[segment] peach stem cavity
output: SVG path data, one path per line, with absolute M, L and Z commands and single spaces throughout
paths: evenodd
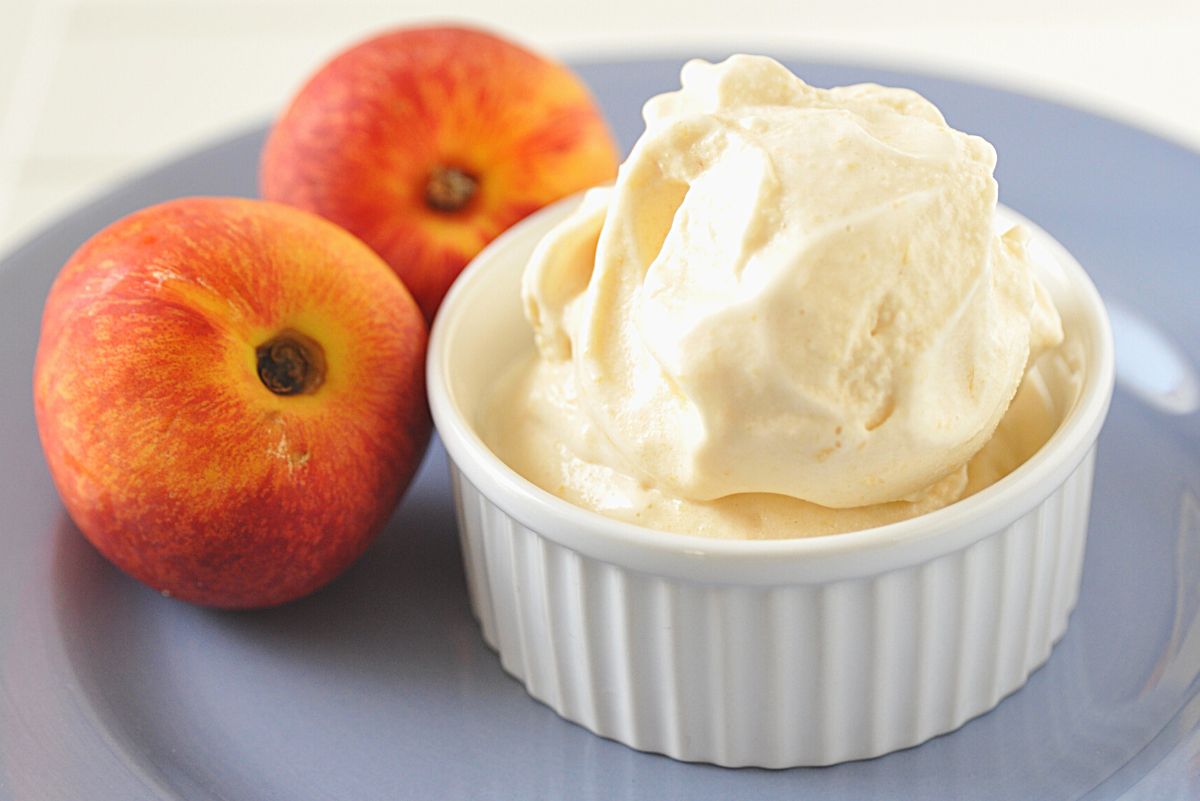
M 315 393 L 324 382 L 326 367 L 324 351 L 319 342 L 298 331 L 287 329 L 256 347 L 257 373 L 264 386 L 276 395 L 289 396 Z

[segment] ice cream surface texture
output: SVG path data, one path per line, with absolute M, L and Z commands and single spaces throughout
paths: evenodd
M 912 91 L 865 84 L 827 90 L 810 87 L 770 58 L 736 55 L 719 65 L 693 60 L 683 68 L 681 90 L 654 97 L 644 107 L 646 127 L 611 188 L 593 189 L 576 212 L 547 235 L 531 258 L 522 282 L 526 313 L 534 331 L 538 354 L 502 381 L 482 428 L 498 456 L 545 489 L 597 511 L 659 528 L 722 536 L 799 536 L 879 525 L 946 505 L 970 491 L 971 471 L 995 477 L 1029 454 L 995 434 L 1035 356 L 1063 339 L 1059 316 L 1032 272 L 1021 228 L 996 233 L 995 151 L 985 140 L 951 129 L 934 106 Z

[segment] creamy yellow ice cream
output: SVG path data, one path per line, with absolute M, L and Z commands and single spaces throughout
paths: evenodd
M 951 129 L 934 106 L 913 92 L 867 84 L 824 90 L 810 87 L 769 58 L 736 56 L 718 65 L 693 60 L 683 69 L 681 90 L 651 99 L 644 108 L 646 128 L 611 188 L 592 191 L 579 210 L 542 241 L 524 275 L 524 300 L 539 352 L 499 386 L 482 430 L 494 452 L 529 479 L 579 505 L 657 528 L 720 536 L 802 536 L 874 526 L 939 508 L 972 491 L 972 475 L 995 478 L 1016 466 L 1048 436 L 1054 425 L 1031 411 L 993 437 L 1034 356 L 1062 340 L 1059 315 L 1032 273 L 1021 229 L 996 234 L 995 151 L 986 141 Z M 1037 412 L 1036 398 L 1019 406 Z

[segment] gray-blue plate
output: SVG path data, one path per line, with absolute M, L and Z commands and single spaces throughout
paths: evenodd
M 1049 102 L 967 83 L 871 68 L 792 61 L 789 66 L 818 86 L 868 80 L 915 87 L 937 103 L 956 127 L 984 135 L 997 146 L 1002 199 L 1065 242 L 1090 272 L 1114 312 L 1121 380 L 1101 442 L 1081 599 L 1065 638 L 1025 688 L 955 733 L 880 759 L 820 769 L 728 770 L 643 754 L 589 734 L 528 697 L 484 645 L 467 605 L 443 452 L 437 443 L 389 527 L 358 564 L 325 590 L 284 608 L 254 613 L 218 613 L 162 597 L 118 573 L 83 540 L 58 501 L 41 456 L 32 415 L 30 380 L 41 305 L 57 269 L 88 235 L 138 207 L 188 193 L 254 195 L 260 128 L 159 168 L 59 221 L 2 262 L 0 274 L 0 798 L 45 801 L 396 799 L 727 799 L 908 797 L 957 799 L 1200 798 L 1200 392 L 1192 366 L 1200 360 L 1200 154 L 1130 127 Z M 640 104 L 647 96 L 676 86 L 680 59 L 581 65 L 627 149 L 640 130 Z

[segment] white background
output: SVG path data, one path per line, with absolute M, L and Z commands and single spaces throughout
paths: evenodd
M 122 179 L 185 150 L 273 115 L 314 67 L 359 37 L 392 25 L 447 19 L 481 24 L 562 58 L 654 53 L 665 48 L 674 56 L 711 46 L 925 68 L 1022 89 L 1102 111 L 1200 147 L 1200 0 L 1009 0 L 985 3 L 936 0 L 730 0 L 708 3 L 677 0 L 602 0 L 581 4 L 540 0 L 444 3 L 296 0 L 0 0 L 0 254 L 59 215 Z

